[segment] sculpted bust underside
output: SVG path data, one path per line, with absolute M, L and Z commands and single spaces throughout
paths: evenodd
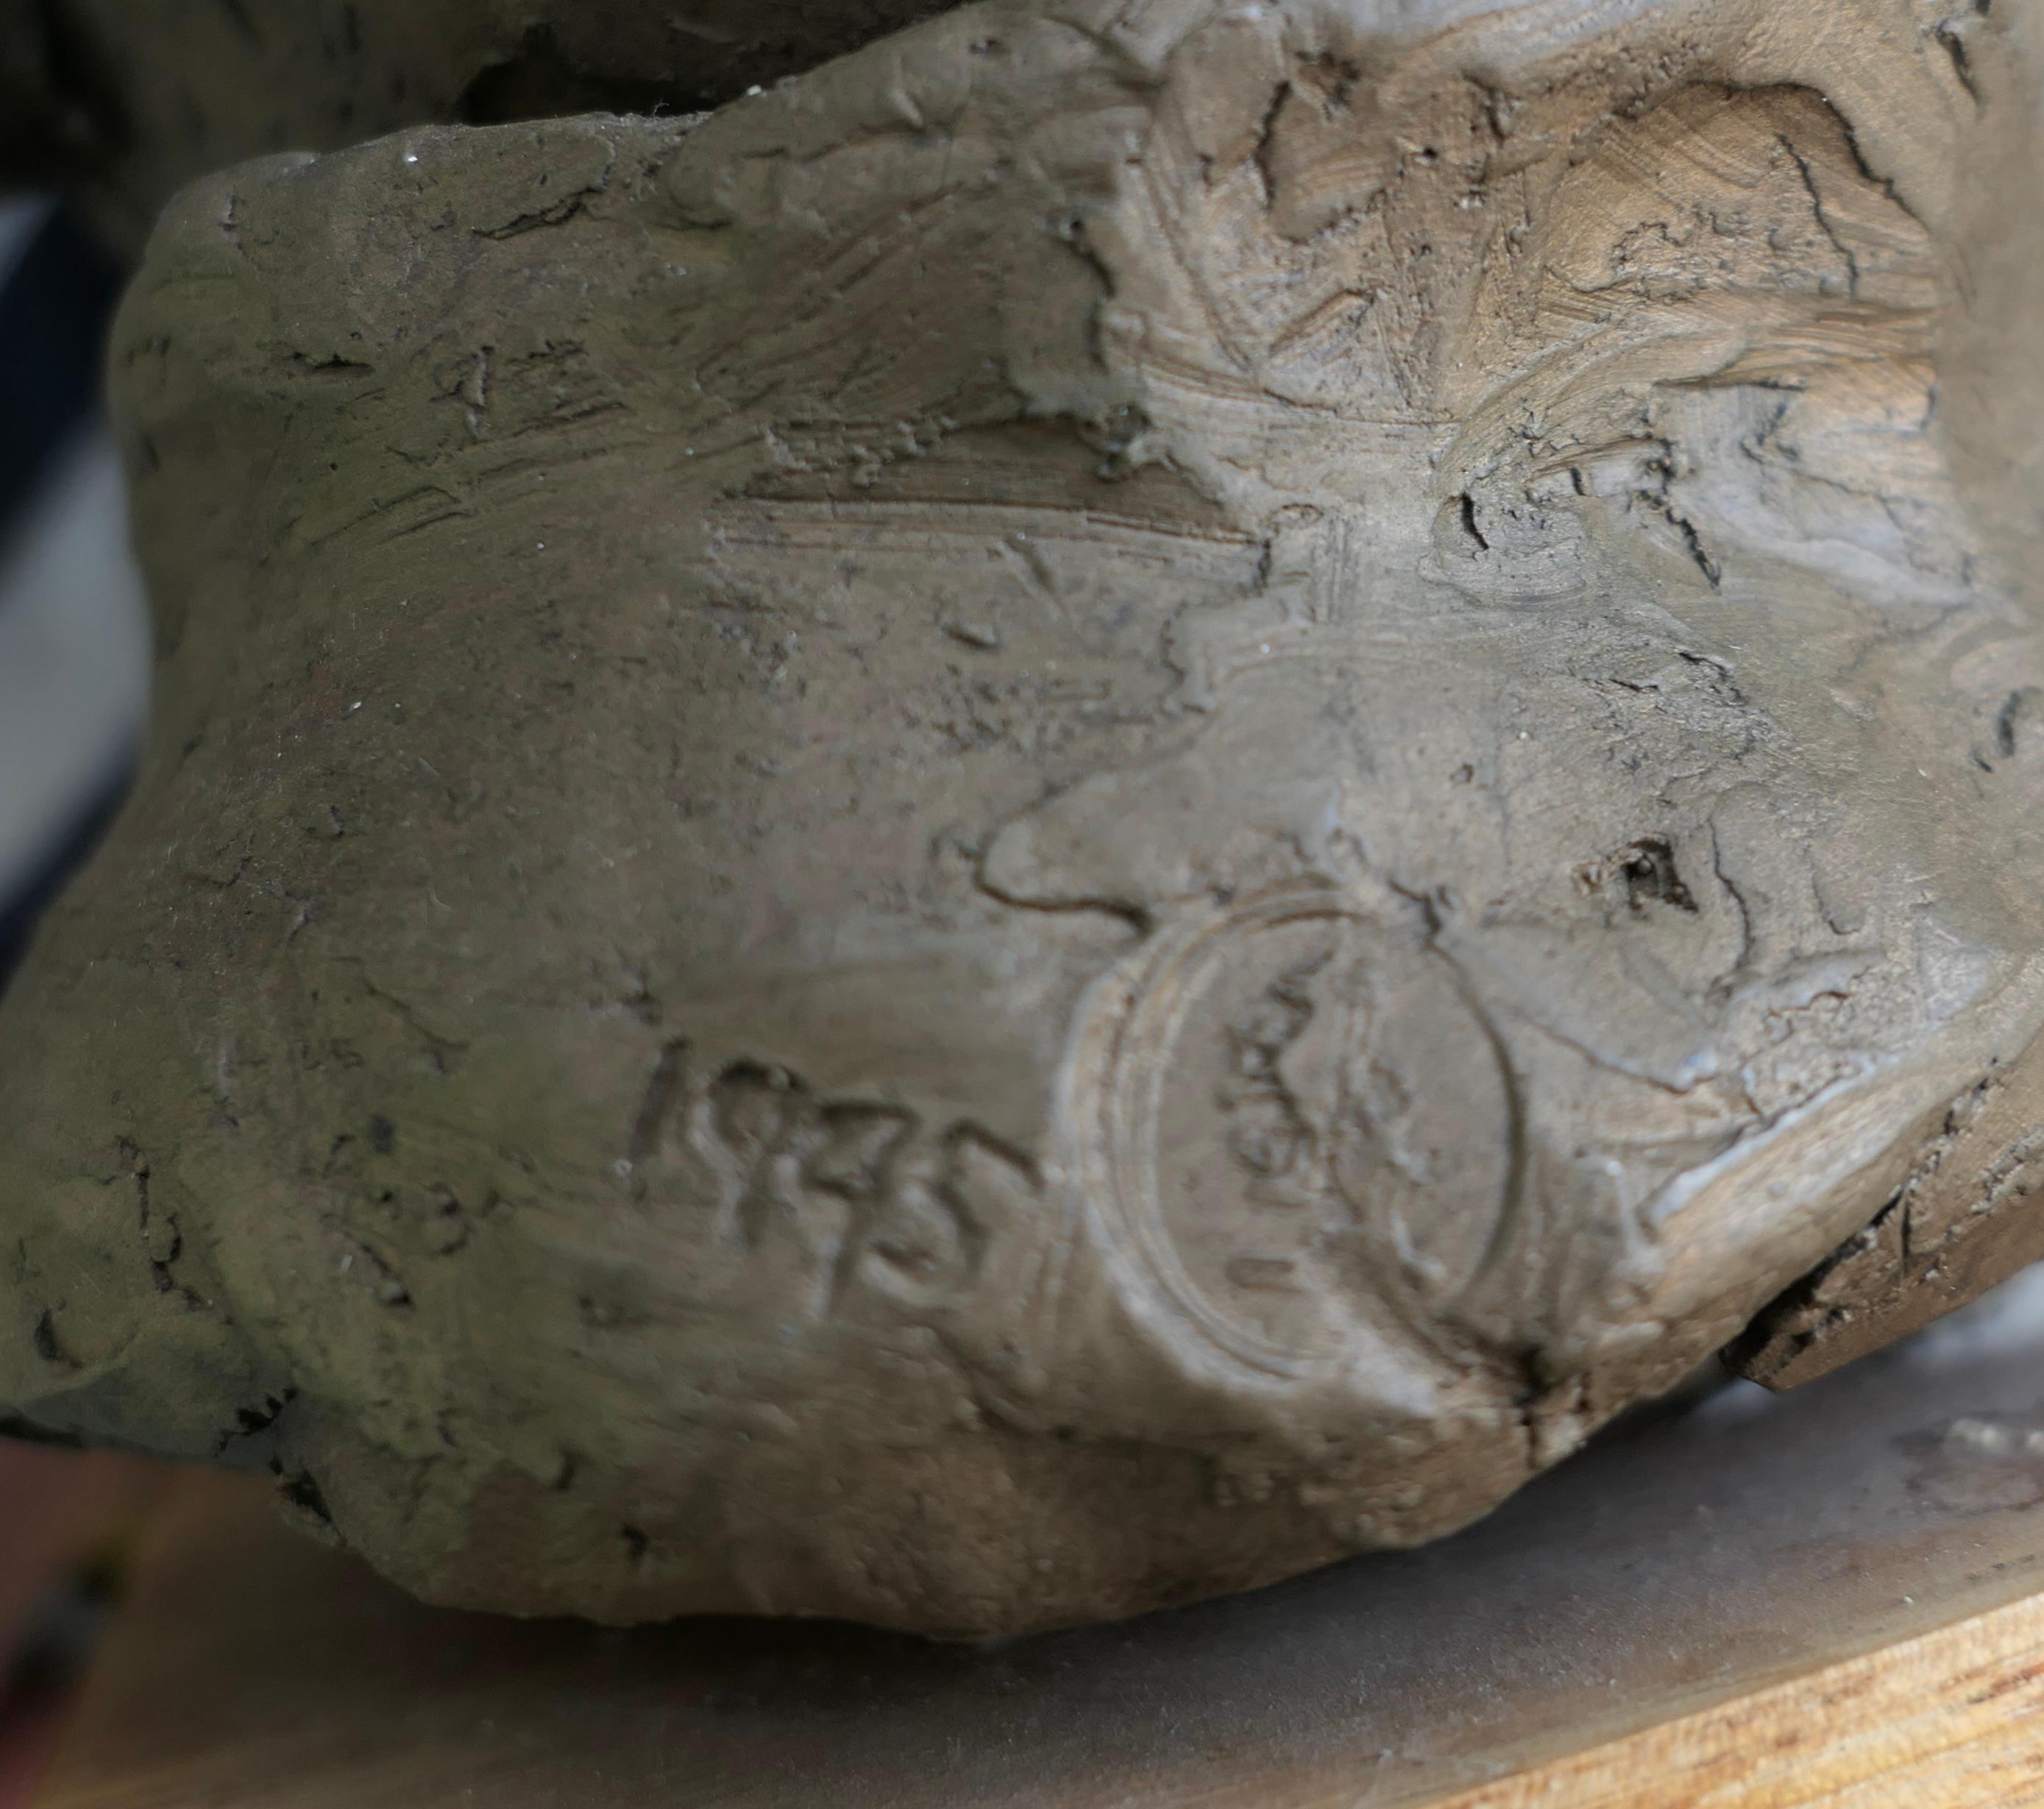
M 718 104 L 943 9 L 943 0 L 0 0 L 0 183 L 67 180 L 115 246 L 138 249 L 160 206 L 182 185 L 225 165 L 268 152 L 334 149 L 400 128 L 437 120 L 480 124 L 604 110 L 684 114 Z
M 700 1610 L 833 1614 L 951 1634 L 1014 1630 L 1135 1611 L 1451 1531 L 1733 1339 L 1753 1373 L 1793 1381 L 2038 1253 L 2044 674 L 2036 625 L 2034 106 L 2027 13 L 1884 0 L 1375 6 L 1358 0 L 1074 0 L 955 10 L 707 116 L 421 129 L 331 156 L 247 165 L 185 192 L 162 223 L 117 330 L 113 377 L 162 633 L 159 719 L 137 797 L 0 1012 L 0 1399 L 33 1426 L 274 1471 L 287 1503 L 435 1599 L 630 1621 Z

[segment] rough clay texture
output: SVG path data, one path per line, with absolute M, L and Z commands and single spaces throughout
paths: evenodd
M 120 325 L 114 371 L 162 626 L 163 702 L 140 793 L 0 1013 L 0 1396 L 37 1426 L 273 1469 L 288 1502 L 434 1599 L 628 1620 L 697 1610 L 828 1613 L 955 1635 L 1048 1626 L 1246 1586 L 1462 1525 L 1708 1354 L 1934 1167 L 1969 1211 L 2027 1191 L 2044 988 L 2044 663 L 2009 471 L 2034 468 L 2038 355 L 1973 309 L 2026 296 L 2036 248 L 1984 175 L 2035 165 L 2027 16 L 1877 0 L 1551 0 L 1523 6 L 1077 0 L 965 8 L 694 125 L 611 117 L 403 136 L 320 160 L 257 164 L 190 191 L 166 219 Z
M 330 150 L 409 125 L 444 121 L 485 124 L 594 110 L 687 114 L 779 79 L 941 10 L 946 0 L 0 0 L 0 180 L 60 180 L 82 188 L 98 221 L 115 244 L 139 249 L 163 203 L 180 187 L 227 164 L 270 152 Z

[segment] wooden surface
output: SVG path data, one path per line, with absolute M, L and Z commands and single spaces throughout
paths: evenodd
M 1927 1635 L 1439 1802 L 1435 1809 L 2014 1809 L 2044 1799 L 2044 1600 L 2034 1597 Z
M 189 1485 L 143 1565 L 142 1584 L 95 1672 L 44 1809 L 653 1809 L 766 1804 L 1251 1809 L 2000 1809 L 2044 1799 L 2044 1341 L 2035 1285 L 1992 1338 L 1946 1331 L 1778 1399 L 1742 1384 L 1689 1412 L 1635 1425 L 1531 1488 L 1493 1520 L 1427 1551 L 1365 1560 L 1278 1590 L 1131 1624 L 986 1648 L 945 1648 L 840 1627 L 703 1622 L 631 1635 L 428 1611 L 280 1527 L 242 1484 L 205 1479 Z

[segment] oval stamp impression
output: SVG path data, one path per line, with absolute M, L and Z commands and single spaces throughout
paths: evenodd
M 1360 1338 L 1379 1338 L 1400 1320 L 1420 1335 L 1481 1269 L 1505 1218 L 1516 1168 L 1518 1103 L 1500 1049 L 1457 968 L 1404 926 L 1384 922 L 1328 889 L 1313 887 L 1245 902 L 1164 934 L 1102 987 L 1082 1040 L 1068 1100 L 1078 1168 L 1118 1257 L 1212 1343 L 1250 1365 L 1285 1376 L 1340 1361 Z

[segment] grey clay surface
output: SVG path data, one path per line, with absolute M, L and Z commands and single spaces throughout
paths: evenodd
M 1896 1200 L 1918 1250 L 2008 1218 L 2035 1176 L 2044 717 L 2034 554 L 2035 222 L 2008 198 L 2037 152 L 2029 13 L 1934 15 L 1903 0 L 1496 5 L 1080 0 L 965 7 L 697 121 L 613 117 L 410 132 L 328 156 L 254 163 L 188 189 L 160 226 L 118 329 L 113 379 L 161 629 L 160 713 L 139 795 L 0 1011 L 0 1400 L 35 1426 L 275 1470 L 289 1503 L 432 1599 L 628 1621 L 701 1610 L 834 1614 L 951 1635 L 1010 1631 L 1139 1611 L 1454 1529 L 1703 1360 Z

